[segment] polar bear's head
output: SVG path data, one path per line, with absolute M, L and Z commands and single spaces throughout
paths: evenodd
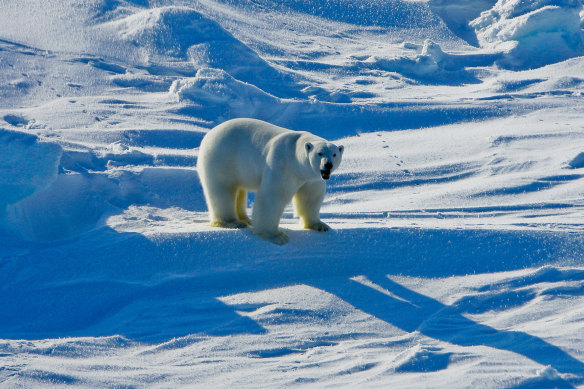
M 315 142 L 317 143 L 305 142 L 305 148 L 309 162 L 314 172 L 325 180 L 329 179 L 331 174 L 339 165 L 342 159 L 342 155 L 344 150 L 344 146 L 338 146 L 332 143 L 326 142 Z

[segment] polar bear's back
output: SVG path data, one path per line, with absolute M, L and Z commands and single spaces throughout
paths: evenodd
M 295 132 L 257 119 L 233 119 L 216 126 L 204 137 L 200 147 L 197 165 L 198 172 L 203 181 L 207 175 L 214 174 L 214 180 L 221 180 L 226 182 L 230 180 L 238 180 L 232 184 L 256 190 L 259 186 L 266 161 L 266 154 L 269 150 L 268 146 L 271 140 L 282 134 Z

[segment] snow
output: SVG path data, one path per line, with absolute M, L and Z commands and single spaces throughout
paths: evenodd
M 0 179 L 0 209 L 5 210 L 6 206 L 14 203 L 43 189 L 56 179 L 59 162 L 62 152 L 61 147 L 57 144 L 39 141 L 38 137 L 20 132 L 1 129 L 0 134 L 0 142 L 3 158 L 1 165 L 3 173 Z M 13 122 L 13 127 L 19 124 Z
M 582 8 L 582 2 L 577 0 L 553 1 L 543 0 L 539 1 L 499 0 L 490 10 L 482 12 L 478 18 L 469 23 L 476 31 L 479 43 L 483 46 L 499 47 L 506 46 L 509 52 L 499 63 L 504 67 L 517 69 L 538 67 L 584 54 L 584 45 L 579 12 Z M 514 41 L 515 45 L 512 49 L 507 44 Z
M 8 388 L 72 386 L 82 388 L 109 387 L 484 387 L 495 388 L 584 387 L 584 256 L 584 180 L 584 67 L 582 33 L 584 6 L 580 0 L 358 1 L 122 0 L 0 1 L 0 252 L 0 386 Z M 196 166 L 199 143 L 209 128 L 233 117 L 253 117 L 298 130 L 306 130 L 345 145 L 344 162 L 330 179 L 321 217 L 334 229 L 325 235 L 301 229 L 289 207 L 280 223 L 292 240 L 282 248 L 256 238 L 249 231 L 210 228 Z

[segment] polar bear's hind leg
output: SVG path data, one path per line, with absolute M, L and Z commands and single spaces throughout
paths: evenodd
M 236 189 L 216 183 L 208 182 L 209 186 L 206 191 L 207 197 L 206 195 L 211 220 L 210 225 L 214 227 L 231 228 L 246 228 L 249 226 L 247 222 L 240 221 L 237 214 L 236 205 L 237 196 L 238 194 Z
M 247 205 L 247 191 L 242 188 L 237 189 L 236 206 L 237 216 L 239 221 L 251 225 L 251 220 L 248 216 L 246 211 Z

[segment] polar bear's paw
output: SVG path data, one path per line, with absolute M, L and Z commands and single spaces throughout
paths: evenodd
M 314 223 L 306 227 L 308 229 L 320 232 L 326 232 L 330 230 L 330 228 L 326 223 L 322 222 L 319 221 L 319 222 Z
M 227 228 L 236 229 L 248 228 L 250 225 L 247 223 L 243 221 L 214 221 L 210 223 L 210 226 L 215 227 Z
M 258 236 L 263 239 L 275 244 L 279 245 L 283 245 L 289 242 L 290 238 L 289 239 L 288 235 L 281 231 L 278 231 L 274 233 L 264 233 L 266 232 L 254 233 Z
M 250 218 L 246 217 L 242 218 L 240 218 L 240 222 L 246 223 L 249 227 L 250 225 L 251 227 L 252 221 Z

